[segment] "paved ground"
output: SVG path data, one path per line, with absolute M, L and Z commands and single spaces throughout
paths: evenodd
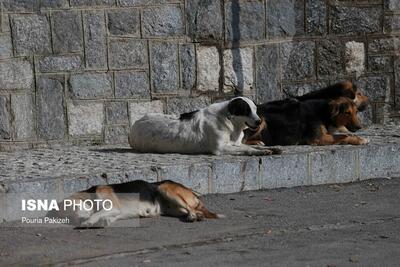
M 174 218 L 165 217 L 141 220 L 138 228 L 113 228 L 89 230 L 76 230 L 69 228 L 26 228 L 0 227 L 0 266 L 19 265 L 45 265 L 49 264 L 95 266 L 208 266 L 212 265 L 227 266 L 239 265 L 246 266 L 398 266 L 400 259 L 400 178 L 367 181 L 346 185 L 330 185 L 261 191 L 253 191 L 233 194 L 205 196 L 205 200 L 210 209 L 227 214 L 227 219 L 211 220 L 195 223 L 186 223 Z

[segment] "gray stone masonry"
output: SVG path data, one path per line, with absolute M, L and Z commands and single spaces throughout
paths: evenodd
M 365 124 L 377 123 L 400 122 L 400 5 L 398 0 L 344 1 L 302 0 L 0 0 L 0 150 L 40 147 L 59 147 L 64 145 L 125 144 L 130 124 L 147 112 L 179 113 L 194 110 L 235 95 L 245 95 L 259 103 L 305 93 L 345 79 L 355 81 L 372 100 L 370 109 L 362 114 Z

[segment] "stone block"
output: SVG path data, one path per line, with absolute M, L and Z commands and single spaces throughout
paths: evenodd
M 394 61 L 394 65 L 395 87 L 395 94 L 396 102 L 395 100 L 396 106 L 396 108 L 399 108 L 400 106 L 400 56 L 397 56 Z
M 41 0 L 40 3 L 40 8 L 68 8 L 69 6 L 69 1 L 67 0 Z
M 359 151 L 359 171 L 360 169 L 359 178 L 362 180 L 374 178 L 396 177 L 400 172 L 400 154 L 400 150 L 399 146 L 395 145 L 384 145 L 382 146 L 368 146 L 362 147 Z
M 286 37 L 290 37 L 304 34 L 304 0 L 269 0 L 267 3 L 267 21 L 266 25 L 267 29 L 267 38 Z
M 369 42 L 368 48 L 368 52 L 371 53 L 381 53 L 392 52 L 396 52 L 399 50 L 400 46 L 400 38 L 394 37 L 390 37 L 392 38 L 383 38 L 375 39 Z
M 51 53 L 51 48 L 50 25 L 48 18 L 44 15 L 28 14 L 20 14 L 11 16 L 11 23 L 13 43 L 16 54 L 20 56 L 23 55 Z
M 385 33 L 399 33 L 400 31 L 400 15 L 394 14 L 393 15 L 385 16 L 384 19 L 384 29 Z
M 180 68 L 181 76 L 181 87 L 186 90 L 190 90 L 194 88 L 195 87 L 196 77 L 196 59 L 195 46 L 192 44 L 182 44 L 179 49 L 181 50 L 179 51 L 180 57 L 180 62 L 181 70 Z
M 269 44 L 256 47 L 256 57 L 255 55 L 256 63 L 256 88 L 257 102 L 259 103 L 276 100 L 281 98 L 282 96 L 278 83 L 280 79 L 280 72 L 278 68 L 279 54 L 279 48 L 277 44 Z
M 41 72 L 65 72 L 81 70 L 83 66 L 82 60 L 80 55 L 61 55 L 59 56 L 55 55 L 49 55 L 51 56 L 47 56 L 39 57 L 37 61 L 37 70 Z
M 4 11 L 15 12 L 27 12 L 38 11 L 40 6 L 40 1 L 26 0 L 2 0 L 2 4 Z
M 372 125 L 373 123 L 374 118 L 373 113 L 373 108 L 374 104 L 372 102 L 363 112 L 359 112 L 358 115 L 358 117 L 360 121 L 362 126 L 364 127 L 368 127 Z
M 105 130 L 105 143 L 108 144 L 128 144 L 128 137 L 129 127 L 126 125 L 115 125 L 113 126 L 107 126 Z
M 154 93 L 169 93 L 176 92 L 179 87 L 179 77 L 178 54 L 178 45 L 174 43 L 162 42 L 151 43 L 151 69 L 152 73 L 151 77 L 152 81 L 152 89 Z
M 294 84 L 286 84 L 282 85 L 282 89 L 285 96 L 285 97 L 289 97 L 300 96 L 310 92 L 313 91 L 324 88 L 324 87 L 328 86 L 328 82 L 319 81 L 317 82 L 306 83 Z
M 242 187 L 243 189 L 244 180 L 241 169 L 241 163 L 237 161 L 233 162 L 228 162 L 225 160 L 214 160 L 212 166 L 213 171 L 212 176 L 212 180 L 214 189 L 213 193 L 228 193 L 239 192 Z
M 182 184 L 188 187 L 191 187 L 193 182 L 193 184 L 197 183 L 197 181 L 190 181 L 189 170 L 189 166 L 185 165 L 171 165 L 169 166 L 162 166 L 158 168 L 158 174 L 159 180 L 171 180 Z
M 301 42 L 297 42 L 283 43 L 281 46 L 281 54 L 283 74 L 283 79 L 288 80 L 300 80 L 307 79 L 315 77 L 315 61 L 314 57 L 315 43 L 312 41 L 303 41 Z
M 114 10 L 108 10 L 108 30 L 111 35 L 118 35 L 127 36 L 140 37 L 140 20 L 139 11 L 134 9 L 127 9 L 129 10 L 121 9 Z
M 67 108 L 68 114 L 69 130 L 69 134 L 74 137 L 89 135 L 101 135 L 103 126 L 104 118 L 104 112 L 103 103 L 85 102 L 79 102 L 75 103 L 73 102 L 69 102 Z
M 142 6 L 155 5 L 164 4 L 172 2 L 177 2 L 174 0 L 117 0 L 117 5 L 120 6 L 127 6 L 125 7 L 132 6 Z
M 390 86 L 390 81 L 389 77 L 380 75 L 379 76 L 367 77 L 363 77 L 359 79 L 356 83 L 370 99 L 371 101 L 384 102 L 389 102 L 391 97 Z
M 343 6 L 335 6 L 330 7 L 330 17 L 331 21 L 330 26 L 330 31 L 335 34 L 361 34 L 376 33 L 381 32 L 381 26 L 382 8 L 378 6 L 355 7 Z
M 112 176 L 107 178 L 107 182 L 108 184 L 119 183 L 127 182 L 137 180 L 143 180 L 149 182 L 156 182 L 157 180 L 157 173 L 153 170 L 152 169 L 147 167 L 143 167 L 143 168 L 132 170 L 128 170 L 123 172 L 113 174 Z
M 64 109 L 64 77 L 62 76 L 55 77 L 43 76 L 39 76 L 37 79 L 37 93 L 36 97 L 37 105 L 38 134 L 39 138 L 44 140 L 59 139 L 63 138 L 65 136 L 66 128 L 66 121 Z
M 254 87 L 253 74 L 253 48 L 237 48 L 235 49 L 224 50 L 223 60 L 224 62 L 224 92 L 244 92 L 248 93 L 252 91 Z
M 183 20 L 183 15 L 180 6 L 170 5 L 163 5 L 165 6 L 152 7 L 144 9 L 143 14 L 143 37 L 175 37 L 184 35 L 185 31 Z
M 265 26 L 265 12 L 264 3 L 261 1 L 239 1 L 235 0 L 233 1 L 227 1 L 225 4 L 225 38 L 226 40 L 234 43 L 239 41 L 256 40 L 260 40 L 264 38 Z
M 344 46 L 340 41 L 336 40 L 327 40 L 322 41 L 318 43 L 317 50 L 318 66 L 317 70 L 318 76 L 323 77 L 331 78 L 343 75 L 345 71 L 344 68 Z
M 400 2 L 397 0 L 383 0 L 385 9 L 392 11 L 399 11 L 400 9 Z
M 70 0 L 70 3 L 71 7 L 76 7 L 93 6 L 115 6 L 115 0 Z
M 30 89 L 33 83 L 33 76 L 32 67 L 30 62 L 24 59 L 10 59 L 12 60 L 4 61 L 0 62 L 0 88 L 5 90 L 16 89 Z
M 220 57 L 218 49 L 215 47 L 205 47 L 202 46 L 197 48 L 197 89 L 200 91 L 219 91 L 219 83 L 220 67 L 221 69 L 220 62 Z
M 337 149 L 336 150 L 316 152 L 310 153 L 311 173 L 311 183 L 314 185 L 332 183 L 345 183 L 357 180 L 357 150 Z
M 110 102 L 106 104 L 106 115 L 107 123 L 110 124 L 128 124 L 128 112 L 127 103 L 125 102 Z
M 129 105 L 129 109 L 130 125 L 131 125 L 137 120 L 144 116 L 145 114 L 150 113 L 164 113 L 164 106 L 162 101 L 158 100 L 154 101 L 140 102 L 130 103 Z
M 109 60 L 110 68 L 114 69 L 135 68 L 140 68 L 144 69 L 148 68 L 147 47 L 147 42 L 144 40 L 130 39 L 124 38 L 126 39 L 111 39 L 109 43 Z
M 326 2 L 325 0 L 306 0 L 306 30 L 307 34 L 314 35 L 321 35 L 325 34 L 327 30 L 326 11 L 327 7 Z
M 84 11 L 83 14 L 84 36 L 85 44 L 85 51 L 86 67 L 90 69 L 107 69 L 107 56 L 106 33 L 105 20 L 103 11 Z
M 3 59 L 10 58 L 13 56 L 12 51 L 12 42 L 9 34 L 1 34 L 0 37 L 0 59 Z
M 3 33 L 4 32 L 10 33 L 11 29 L 9 18 L 9 15 L 4 13 L 0 16 L 0 27 L 1 25 L 0 29 Z
M 81 178 L 63 179 L 61 182 L 61 184 L 62 192 L 66 194 L 72 194 L 81 191 L 89 189 L 88 180 L 83 177 Z M 68 197 L 68 196 L 69 195 L 65 196 Z
M 41 198 L 37 197 L 39 194 L 43 196 L 49 194 L 57 193 L 59 192 L 58 187 L 59 189 L 59 181 L 56 179 L 52 180 L 48 180 L 36 181 L 28 182 L 12 183 L 8 185 L 8 193 L 31 193 L 36 194 L 36 197 L 32 196 L 35 199 L 39 199 Z
M 250 159 L 243 162 L 242 163 L 242 169 L 243 183 L 241 189 L 240 187 L 240 191 L 256 190 L 260 189 L 260 170 L 259 159 L 254 157 Z
M 355 74 L 356 77 L 359 77 L 365 70 L 365 52 L 364 43 L 352 41 L 346 43 L 345 48 L 345 60 L 346 66 L 345 64 L 346 72 L 349 74 Z
M 306 185 L 310 184 L 310 178 L 308 172 L 308 158 L 307 154 L 303 153 L 297 154 L 287 154 L 279 156 L 262 157 L 262 163 L 260 168 L 261 186 L 262 189 L 266 189 L 282 187 L 290 187 L 297 186 Z
M 150 92 L 149 77 L 147 72 L 124 71 L 115 72 L 115 96 L 118 98 L 136 98 L 134 97 L 142 98 L 146 98 L 150 97 Z
M 35 135 L 35 126 L 34 113 L 33 96 L 29 94 L 25 94 L 21 95 L 11 95 L 11 108 L 14 119 L 14 123 L 15 139 L 18 140 L 24 140 L 33 138 Z
M 210 0 L 192 0 L 187 2 L 187 7 L 186 9 L 187 13 L 188 29 L 189 35 L 192 39 L 197 40 L 219 40 L 223 39 L 223 21 L 222 6 L 220 1 Z
M 77 11 L 56 11 L 52 13 L 52 17 L 53 45 L 53 49 L 55 53 L 60 53 L 79 52 L 83 50 L 83 43 L 82 24 L 81 13 Z
M 369 71 L 376 72 L 389 72 L 393 71 L 393 60 L 391 56 L 370 56 L 368 59 L 368 65 Z
M 210 99 L 206 97 L 188 98 L 184 97 L 186 98 L 168 98 L 166 108 L 166 113 L 169 114 L 176 114 L 176 115 L 204 108 L 211 104 L 211 100 Z
M 70 90 L 72 97 L 76 99 L 88 99 L 101 98 L 112 97 L 113 93 L 112 82 L 112 75 L 109 73 L 81 73 L 79 74 L 72 74 L 69 80 Z
M 201 164 L 192 164 L 189 169 L 189 175 L 187 180 L 181 181 L 183 184 L 189 187 L 195 191 L 201 193 L 199 194 L 204 194 L 211 193 L 210 189 L 211 189 L 209 184 L 211 173 L 211 166 L 207 164 L 203 164 L 199 163 Z
M 11 138 L 11 127 L 10 123 L 11 115 L 9 111 L 9 109 L 7 99 L 5 96 L 0 96 L 0 140 L 6 140 Z

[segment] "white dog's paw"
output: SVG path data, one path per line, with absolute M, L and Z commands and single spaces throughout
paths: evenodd
M 87 228 L 95 227 L 94 226 L 94 222 L 93 222 L 89 219 L 84 221 L 80 224 L 80 227 Z
M 109 219 L 103 218 L 100 219 L 96 221 L 94 221 L 90 219 L 87 220 L 82 222 L 80 226 L 80 227 L 85 228 L 103 228 L 109 226 L 110 222 L 111 223 Z
M 101 218 L 95 225 L 98 227 L 107 227 L 112 223 L 111 218 Z

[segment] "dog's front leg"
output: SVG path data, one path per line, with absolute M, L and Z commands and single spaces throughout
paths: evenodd
M 369 140 L 358 136 L 344 135 L 339 135 L 323 134 L 321 137 L 316 140 L 315 140 L 314 144 L 319 145 L 330 145 L 343 144 L 360 145 L 368 144 Z
M 258 156 L 262 156 L 276 154 L 280 154 L 281 151 L 278 149 L 266 149 L 268 148 L 260 149 L 256 149 L 246 145 L 243 144 L 238 146 L 228 145 L 224 146 L 221 150 L 222 155 L 223 154 L 234 155 L 239 155 Z
M 339 133 L 350 134 L 350 131 L 344 126 L 338 127 L 338 128 L 331 126 L 328 129 L 328 133 L 334 135 L 332 134 Z
M 108 226 L 113 222 L 117 220 L 119 215 L 120 215 L 120 211 L 119 209 L 105 210 L 104 209 L 94 213 L 86 220 L 82 222 L 80 226 L 83 227 L 89 227 L 87 228 L 94 227 L 104 227 Z

